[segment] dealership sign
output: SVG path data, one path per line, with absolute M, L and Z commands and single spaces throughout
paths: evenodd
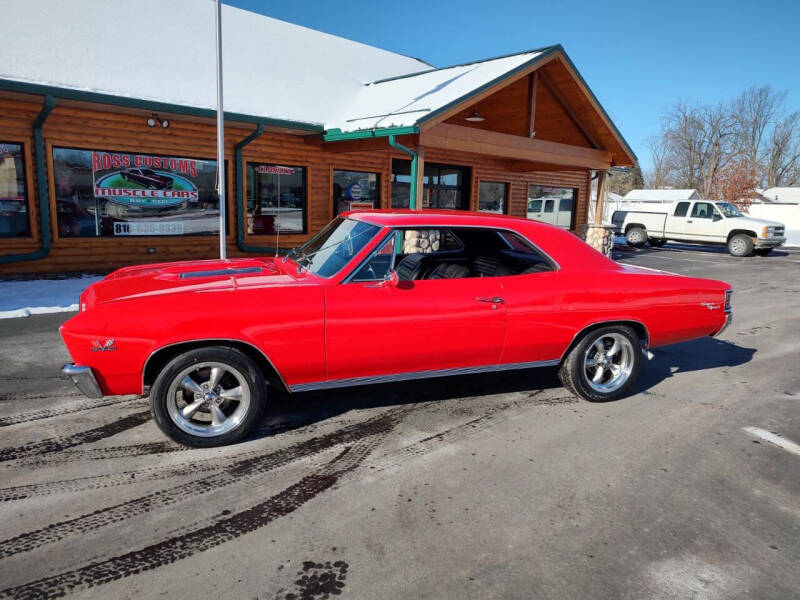
M 255 172 L 262 174 L 289 175 L 295 174 L 296 170 L 295 168 L 285 166 L 277 165 L 262 165 L 255 166 Z
M 176 206 L 186 202 L 197 202 L 199 197 L 197 186 L 195 182 L 198 172 L 198 160 L 137 154 L 103 152 L 93 151 L 92 156 L 92 166 L 95 197 L 124 205 L 155 209 Z

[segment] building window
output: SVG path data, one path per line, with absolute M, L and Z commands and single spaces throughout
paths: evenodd
M 248 233 L 257 235 L 282 233 L 297 234 L 306 233 L 306 171 L 305 167 L 257 163 L 247 163 L 247 223 Z
M 333 170 L 333 190 L 334 216 L 352 210 L 366 210 L 376 208 L 380 206 L 379 179 L 379 174 L 373 173 L 339 170 Z
M 469 169 L 465 167 L 425 163 L 424 172 L 423 197 L 417 207 L 428 208 L 469 210 Z M 402 160 L 392 160 L 392 187 L 391 192 L 393 208 L 409 208 L 411 178 L 410 173 L 410 161 Z
M 217 161 L 131 153 L 98 151 L 66 148 L 53 148 L 53 163 L 58 231 L 60 237 L 199 235 L 219 235 L 219 198 L 216 191 Z
M 31 235 L 28 208 L 28 200 L 25 181 L 23 146 L 17 143 L 0 142 L 0 237 L 27 237 Z
M 577 188 L 556 187 L 536 185 L 530 185 L 528 195 L 527 218 L 537 220 L 568 229 L 574 228 L 575 208 L 577 196 Z
M 507 212 L 508 200 L 508 184 L 499 182 L 481 181 L 479 185 L 479 211 L 503 214 Z

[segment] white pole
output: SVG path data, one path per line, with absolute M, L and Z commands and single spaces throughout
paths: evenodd
M 217 163 L 219 207 L 219 239 L 220 259 L 226 259 L 226 200 L 224 130 L 223 87 L 222 44 L 221 0 L 215 0 L 216 46 L 217 103 Z

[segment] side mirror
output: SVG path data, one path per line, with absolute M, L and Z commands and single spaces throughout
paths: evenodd
M 714 213 L 712 217 L 712 221 L 717 222 L 715 221 L 719 221 L 723 218 L 718 213 Z
M 383 279 L 377 282 L 368 284 L 364 287 L 379 288 L 393 288 L 398 286 L 399 282 L 399 278 L 396 271 L 393 269 L 389 269 L 385 275 Z

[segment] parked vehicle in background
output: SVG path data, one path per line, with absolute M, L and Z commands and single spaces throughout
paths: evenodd
M 130 181 L 151 189 L 167 189 L 171 187 L 173 183 L 173 178 L 168 176 L 159 174 L 150 169 L 142 168 L 132 168 L 120 172 L 120 176 L 126 181 Z
M 731 320 L 731 287 L 726 283 L 617 264 L 563 229 L 522 218 L 451 211 L 368 211 L 346 213 L 285 257 L 164 263 L 123 268 L 91 286 L 80 296 L 80 312 L 64 324 L 60 331 L 74 362 L 63 369 L 89 398 L 115 394 L 149 394 L 153 418 L 169 437 L 191 446 L 215 446 L 239 440 L 258 420 L 266 405 L 267 384 L 289 393 L 422 378 L 558 365 L 561 382 L 575 394 L 592 401 L 610 400 L 627 393 L 649 348 L 720 333 Z
M 5 237 L 9 237 L 24 236 L 29 234 L 29 228 L 27 208 L 28 204 L 26 198 L 22 197 L 8 197 L 0 197 L 0 236 Z
M 785 227 L 782 223 L 744 216 L 735 206 L 727 202 L 716 202 L 704 200 L 678 201 L 668 207 L 668 211 L 615 211 L 611 221 L 617 228 L 617 233 L 624 235 L 628 244 L 634 247 L 642 247 L 649 241 L 652 246 L 660 247 L 669 240 L 693 243 L 726 245 L 732 256 L 766 255 L 786 242 Z
M 537 220 L 546 223 L 564 228 L 570 228 L 572 221 L 572 216 L 574 201 L 569 198 L 543 198 L 539 199 L 529 199 L 527 206 L 527 218 Z

